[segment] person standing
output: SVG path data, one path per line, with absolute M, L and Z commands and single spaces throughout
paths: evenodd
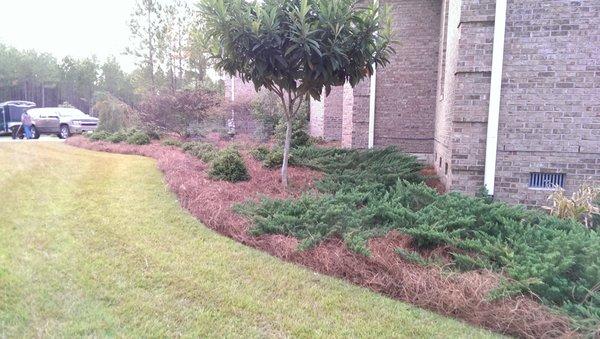
M 26 139 L 31 139 L 33 138 L 32 131 L 32 120 L 29 114 L 28 114 L 26 110 L 21 116 L 21 121 L 24 131 Z

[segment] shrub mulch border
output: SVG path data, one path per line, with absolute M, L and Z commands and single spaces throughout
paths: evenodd
M 385 237 L 372 239 L 368 243 L 372 254 L 368 257 L 349 251 L 341 239 L 330 239 L 311 249 L 303 251 L 297 251 L 298 242 L 296 238 L 280 235 L 251 236 L 248 232 L 252 225 L 248 220 L 232 211 L 233 205 L 263 196 L 271 198 L 284 198 L 295 197 L 314 187 L 313 181 L 322 177 L 321 173 L 305 168 L 292 167 L 289 172 L 291 186 L 288 192 L 281 187 L 279 171 L 266 169 L 258 162 L 246 154 L 244 156 L 251 178 L 248 182 L 232 183 L 211 180 L 206 173 L 206 164 L 174 147 L 162 146 L 157 143 L 141 146 L 103 142 L 94 142 L 82 137 L 74 137 L 67 140 L 66 144 L 91 150 L 115 153 L 140 155 L 156 159 L 158 167 L 164 174 L 167 185 L 178 197 L 181 205 L 208 227 L 247 246 L 259 249 L 286 261 L 302 265 L 320 273 L 343 279 L 393 298 L 448 316 L 460 319 L 496 332 L 523 337 L 544 337 L 577 336 L 572 330 L 568 318 L 555 313 L 529 296 L 519 296 L 490 302 L 487 296 L 490 291 L 498 286 L 501 278 L 498 274 L 484 270 L 461 273 L 449 272 L 437 267 L 423 267 L 404 260 L 393 251 L 397 248 L 410 248 L 410 238 L 393 231 Z

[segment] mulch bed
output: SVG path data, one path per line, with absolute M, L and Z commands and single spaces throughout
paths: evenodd
M 487 293 L 499 285 L 500 278 L 498 274 L 485 270 L 463 273 L 450 273 L 437 267 L 423 267 L 404 260 L 393 251 L 399 247 L 410 248 L 410 238 L 393 231 L 385 237 L 370 240 L 369 245 L 372 255 L 368 257 L 349 251 L 340 239 L 331 239 L 311 249 L 304 251 L 297 251 L 298 242 L 296 238 L 280 235 L 251 236 L 248 232 L 252 225 L 249 221 L 232 211 L 232 206 L 250 199 L 258 199 L 262 196 L 273 198 L 285 198 L 297 196 L 313 187 L 314 181 L 320 179 L 322 174 L 306 168 L 291 167 L 289 172 L 291 187 L 286 191 L 281 187 L 279 171 L 266 169 L 258 162 L 246 155 L 245 160 L 252 180 L 235 184 L 211 180 L 206 173 L 206 164 L 174 147 L 166 147 L 156 143 L 140 146 L 102 142 L 92 142 L 82 137 L 74 137 L 67 140 L 67 144 L 92 150 L 116 153 L 141 155 L 156 159 L 160 170 L 164 172 L 166 183 L 178 197 L 181 205 L 210 228 L 241 243 L 262 250 L 282 259 L 308 267 L 318 272 L 343 279 L 394 298 L 501 333 L 523 337 L 545 337 L 574 336 L 567 318 L 553 313 L 545 306 L 525 295 L 491 302 L 487 298 Z

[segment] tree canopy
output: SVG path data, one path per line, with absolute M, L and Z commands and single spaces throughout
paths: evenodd
M 290 91 L 299 95 L 308 94 L 315 99 L 320 99 L 322 88 L 328 94 L 332 86 L 341 86 L 347 81 L 353 86 L 358 84 L 364 77 L 373 74 L 373 65 L 385 66 L 389 61 L 391 37 L 391 21 L 387 12 L 374 5 L 361 6 L 354 0 L 269 0 L 251 3 L 241 0 L 204 0 L 201 4 L 205 33 L 211 43 L 209 47 L 217 68 L 254 84 L 257 90 L 263 87 L 275 92 Z
M 388 65 L 392 40 L 391 17 L 387 8 L 381 9 L 377 4 L 361 5 L 355 0 L 269 0 L 249 2 L 242 0 L 203 0 L 199 4 L 204 31 L 216 68 L 229 74 L 253 83 L 257 91 L 264 88 L 277 94 L 284 107 L 284 117 L 287 123 L 287 128 L 282 169 L 282 182 L 287 187 L 287 169 L 292 128 L 292 121 L 304 100 L 310 97 L 320 101 L 323 89 L 328 96 L 332 87 L 348 83 L 353 86 L 374 72 L 374 67 Z

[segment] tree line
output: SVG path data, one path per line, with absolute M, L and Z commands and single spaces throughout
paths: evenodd
M 100 91 L 109 92 L 127 102 L 134 102 L 134 90 L 131 76 L 124 72 L 114 57 L 109 58 L 103 62 L 99 62 L 95 57 L 80 59 L 66 57 L 59 61 L 52 55 L 31 50 L 22 51 L 0 43 L 0 101 L 17 100 L 35 101 L 39 106 L 56 106 L 66 102 L 85 111 L 90 111 L 94 101 L 94 96 Z
M 128 74 L 123 70 L 114 56 L 101 61 L 94 56 L 80 59 L 69 57 L 58 60 L 50 54 L 38 52 L 34 50 L 20 50 L 0 43 L 0 102 L 11 100 L 24 100 L 33 101 L 41 107 L 55 106 L 67 103 L 92 114 L 94 104 L 108 95 L 134 108 L 144 96 L 164 90 L 175 91 L 183 89 L 198 89 L 206 85 L 206 74 L 207 62 L 202 45 L 202 36 L 198 30 L 198 16 L 193 8 L 184 1 L 177 0 L 166 3 L 156 0 L 138 0 L 131 14 L 129 24 L 131 44 L 123 53 L 135 56 L 137 68 Z

